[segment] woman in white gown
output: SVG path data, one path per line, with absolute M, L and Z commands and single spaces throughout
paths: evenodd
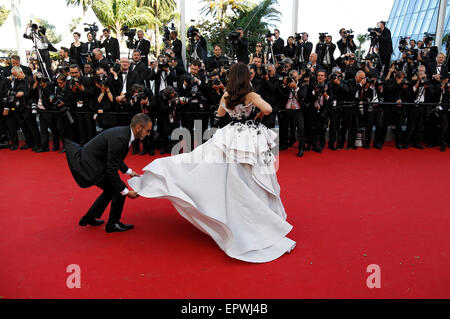
M 251 89 L 249 70 L 245 64 L 237 63 L 231 68 L 226 92 L 223 97 L 216 115 L 221 117 L 228 113 L 234 121 L 228 125 L 216 131 L 212 138 L 189 153 L 184 153 L 174 156 L 157 159 L 144 168 L 144 175 L 130 179 L 128 183 L 139 195 L 149 198 L 167 198 L 181 215 L 199 229 L 210 236 L 228 256 L 244 261 L 257 263 L 268 262 L 278 258 L 295 247 L 295 242 L 286 237 L 293 227 L 286 221 L 287 216 L 280 198 L 280 188 L 278 183 L 274 164 L 275 158 L 271 150 L 275 145 L 276 133 L 257 122 L 264 116 L 272 112 L 272 107 Z

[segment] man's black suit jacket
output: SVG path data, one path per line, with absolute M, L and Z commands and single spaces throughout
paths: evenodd
M 120 59 L 120 49 L 118 40 L 116 38 L 110 37 L 109 39 L 105 39 L 101 44 L 100 42 L 100 48 L 105 48 L 107 58 L 112 62 L 114 62 L 119 59 Z
M 79 145 L 67 139 L 64 140 L 68 164 L 74 178 L 78 185 L 83 188 L 87 188 L 97 184 L 102 180 L 107 179 L 114 191 L 120 193 L 126 188 L 125 183 L 119 178 L 118 169 L 123 173 L 127 172 L 128 168 L 124 161 L 128 153 L 129 146 L 128 145 L 132 134 L 129 126 L 115 127 L 104 131 L 95 137 L 82 147 Z

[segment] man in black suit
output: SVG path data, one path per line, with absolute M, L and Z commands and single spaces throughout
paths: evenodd
M 244 37 L 244 32 L 243 28 L 239 27 L 235 30 L 240 34 L 237 44 L 236 56 L 238 61 L 238 62 L 242 62 L 246 64 L 250 63 L 249 62 L 248 45 L 248 39 Z
M 81 50 L 82 62 L 83 66 L 85 63 L 92 62 L 91 54 L 95 48 L 99 48 L 99 42 L 96 40 L 91 32 L 90 31 L 87 35 L 88 42 L 84 43 L 82 43 Z
M 308 41 L 308 34 L 306 33 L 302 33 L 301 39 L 298 39 L 298 41 L 296 45 L 296 51 L 295 56 L 296 56 L 298 60 L 296 61 L 299 65 L 300 66 L 303 64 L 308 62 L 309 60 L 310 55 L 313 49 L 313 45 L 312 43 Z
M 337 43 L 337 46 L 340 52 L 341 56 L 345 55 L 346 54 L 355 53 L 357 47 L 352 37 L 349 37 L 349 34 L 345 28 L 341 28 L 339 31 L 341 38 Z
M 391 33 L 389 29 L 385 27 L 386 23 L 384 21 L 380 21 L 377 25 L 378 28 L 380 28 L 381 32 L 376 32 L 377 36 L 378 36 L 379 50 L 380 55 L 382 64 L 384 67 L 385 73 L 387 73 L 387 69 L 389 68 L 391 56 L 393 52 Z
M 274 38 L 275 38 L 273 42 L 273 54 L 276 56 L 274 57 L 281 56 L 283 53 L 284 45 L 284 41 L 280 36 L 280 31 L 277 29 L 275 29 L 274 32 Z
M 148 70 L 148 64 L 144 63 L 142 59 L 141 53 L 140 51 L 136 49 L 133 53 L 132 58 L 133 60 L 131 65 L 130 66 L 129 71 L 133 73 L 135 77 L 136 81 L 135 83 L 144 84 L 144 81 L 146 78 Z
M 100 44 L 99 48 L 105 48 L 107 58 L 112 62 L 115 62 L 120 59 L 120 49 L 118 40 L 115 38 L 110 36 L 110 31 L 109 29 L 105 29 L 104 28 L 103 33 L 100 37 L 100 40 L 104 39 Z
M 11 75 L 11 69 L 16 66 L 21 68 L 24 73 L 28 78 L 32 78 L 33 76 L 32 72 L 30 68 L 24 65 L 21 65 L 20 61 L 20 57 L 17 55 L 12 55 L 10 58 L 10 64 L 9 66 L 5 66 L 2 70 L 3 72 L 3 76 L 7 77 Z
M 176 30 L 172 30 L 170 34 L 170 38 L 172 42 L 172 51 L 174 52 L 176 60 L 178 61 L 178 65 L 181 65 L 184 69 L 184 65 L 182 55 L 182 44 L 181 40 L 177 39 L 178 33 Z
M 127 48 L 132 49 L 140 51 L 141 59 L 142 63 L 146 65 L 147 67 L 148 63 L 148 57 L 150 49 L 150 41 L 144 39 L 144 33 L 141 29 L 137 33 L 137 35 L 138 39 L 133 41 L 134 42 L 127 42 Z
M 152 127 L 152 123 L 150 119 L 147 115 L 141 113 L 136 115 L 132 118 L 130 126 L 116 127 L 106 130 L 97 136 L 83 147 L 65 138 L 65 143 L 68 165 L 75 180 L 80 187 L 87 188 L 94 185 L 104 190 L 85 215 L 80 220 L 79 225 L 84 226 L 88 225 L 97 226 L 104 223 L 99 219 L 111 201 L 111 209 L 108 222 L 106 226 L 106 232 L 126 231 L 134 227 L 133 225 L 126 225 L 120 222 L 120 219 L 125 201 L 125 196 L 134 199 L 138 197 L 137 193 L 128 189 L 125 184 L 120 178 L 118 170 L 132 177 L 140 176 L 128 168 L 124 161 L 131 143 L 136 139 L 144 139 L 149 133 Z

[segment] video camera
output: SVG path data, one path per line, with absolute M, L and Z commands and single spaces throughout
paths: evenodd
M 237 44 L 238 41 L 240 37 L 240 33 L 236 31 L 234 31 L 230 32 L 227 36 L 227 40 L 231 42 L 233 44 Z
M 424 41 L 425 45 L 428 43 L 433 41 L 435 36 L 437 35 L 434 33 L 425 32 L 424 35 Z
M 409 48 L 407 48 L 408 43 L 407 40 L 408 40 L 412 37 L 400 37 L 399 44 L 398 49 L 399 47 L 399 51 L 403 53 L 405 51 Z
M 321 42 L 325 42 L 325 39 L 328 33 L 326 32 L 324 33 L 319 33 L 319 41 Z
M 124 25 L 121 30 L 122 30 L 124 35 L 127 37 L 128 37 L 128 41 L 131 42 L 134 38 L 136 35 L 136 29 L 129 29 L 128 25 Z
M 381 33 L 382 32 L 381 28 L 377 28 L 379 27 L 375 28 L 368 28 L 368 32 L 369 32 L 371 37 L 377 37 L 377 33 Z
M 85 23 L 83 24 L 89 27 L 84 28 L 85 33 L 86 32 L 90 32 L 93 36 L 94 40 L 96 37 L 97 33 L 99 30 L 99 29 L 95 22 L 91 24 L 87 23 Z
M 266 37 L 266 39 L 270 38 L 274 36 L 275 36 L 275 34 L 270 32 L 269 30 L 268 32 L 265 37 Z
M 3 102 L 6 104 L 13 104 L 16 98 L 16 96 L 17 92 L 13 89 L 12 89 L 8 91 L 7 96 L 3 98 Z
M 349 40 L 354 38 L 354 34 L 353 36 L 354 31 L 351 29 L 349 30 L 344 30 L 343 32 L 347 39 L 349 39 Z

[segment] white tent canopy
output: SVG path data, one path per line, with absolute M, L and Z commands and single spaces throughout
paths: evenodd
M 0 28 L 0 50 L 12 50 L 17 52 L 24 62 L 26 56 L 25 51 L 27 48 L 30 49 L 32 48 L 32 42 L 29 40 L 23 38 L 23 34 L 28 23 L 30 19 L 30 14 L 26 8 L 23 4 L 18 4 L 17 1 L 12 1 L 11 6 L 11 11 L 7 18 L 3 24 Z

